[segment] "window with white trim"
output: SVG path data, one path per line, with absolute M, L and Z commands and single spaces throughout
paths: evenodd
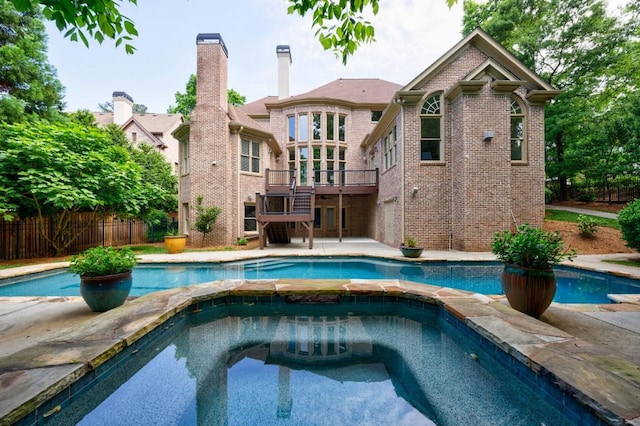
M 421 129 L 420 161 L 441 161 L 443 157 L 442 134 L 442 119 L 441 94 L 430 96 L 423 104 L 420 113 Z
M 260 173 L 260 143 L 258 142 L 246 139 L 241 139 L 241 146 L 240 165 L 241 171 L 256 173 Z
M 511 157 L 511 161 L 518 162 L 526 161 L 526 146 L 525 139 L 524 116 L 523 110 L 518 100 L 512 97 L 510 107 L 510 137 Z
M 180 143 L 181 158 L 180 163 L 181 174 L 186 175 L 190 173 L 190 158 L 189 141 L 184 141 Z
M 396 130 L 396 126 L 394 126 L 387 136 L 383 137 L 383 170 L 386 170 L 396 164 L 396 145 L 397 141 Z

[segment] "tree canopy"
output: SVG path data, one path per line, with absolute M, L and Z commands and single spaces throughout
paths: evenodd
M 195 74 L 191 74 L 186 84 L 184 93 L 178 92 L 175 93 L 175 105 L 170 105 L 167 110 L 168 113 L 173 114 L 177 113 L 182 114 L 185 120 L 188 121 L 191 113 L 196 104 L 196 81 L 197 79 Z M 227 93 L 228 97 L 228 102 L 236 106 L 240 106 L 246 104 L 246 97 L 240 94 L 233 89 L 228 89 Z
M 47 53 L 46 34 L 42 19 L 42 15 L 38 9 L 30 9 L 20 12 L 10 2 L 0 1 L 0 122 L 10 123 L 23 121 L 34 118 L 55 119 L 64 107 L 63 99 L 64 89 L 57 77 L 56 69 L 48 63 Z

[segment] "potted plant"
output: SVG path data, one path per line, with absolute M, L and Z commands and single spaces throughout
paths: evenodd
M 164 239 L 165 246 L 167 250 L 167 252 L 171 254 L 182 253 L 186 245 L 187 235 L 180 234 L 177 227 L 169 227 Z
M 131 248 L 119 248 L 98 246 L 87 250 L 78 255 L 73 256 L 68 270 L 80 276 L 81 283 L 80 287 L 82 296 L 85 301 L 94 312 L 104 312 L 123 304 L 129 294 L 132 283 L 132 269 L 138 262 Z
M 576 254 L 575 250 L 565 250 L 562 238 L 558 232 L 547 232 L 539 228 L 532 227 L 526 223 L 518 227 L 516 232 L 504 230 L 493 235 L 492 251 L 505 265 L 501 280 L 503 290 L 511 307 L 530 316 L 537 318 L 547 309 L 553 299 L 556 289 L 556 283 L 553 266 L 566 259 L 572 261 Z
M 403 255 L 404 256 L 410 258 L 416 258 L 420 257 L 424 249 L 420 247 L 416 247 L 417 242 L 414 238 L 410 237 L 406 237 L 404 242 L 400 244 L 400 249 Z

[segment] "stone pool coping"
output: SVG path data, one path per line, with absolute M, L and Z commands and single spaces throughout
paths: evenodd
M 157 292 L 127 301 L 123 306 L 95 316 L 35 344 L 0 359 L 0 424 L 11 424 L 21 420 L 26 424 L 33 423 L 64 402 L 64 391 L 73 392 L 74 383 L 91 371 L 99 376 L 103 370 L 112 368 L 121 353 L 132 353 L 142 337 L 162 329 L 178 314 L 197 309 L 208 302 L 222 298 L 241 298 L 246 303 L 253 303 L 259 298 L 277 298 L 298 294 L 355 296 L 362 300 L 376 301 L 381 297 L 403 299 L 436 306 L 485 339 L 495 344 L 497 353 L 507 354 L 533 372 L 557 382 L 560 397 L 571 395 L 609 424 L 640 424 L 640 370 L 639 365 L 545 323 L 512 310 L 502 300 L 460 290 L 396 280 L 317 280 L 280 279 L 276 280 L 225 280 Z

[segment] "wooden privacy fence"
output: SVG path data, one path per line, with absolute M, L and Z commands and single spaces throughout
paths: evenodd
M 93 213 L 77 213 L 70 219 L 69 232 L 72 236 L 78 235 L 61 254 L 75 254 L 89 248 L 101 245 L 116 246 L 145 243 L 147 239 L 146 224 L 141 220 L 123 220 L 110 216 L 102 218 Z M 18 218 L 11 221 L 0 221 L 0 259 L 5 260 L 39 257 L 45 257 L 55 255 L 55 249 L 43 234 L 50 239 L 54 232 L 55 222 L 54 218 L 46 217 L 44 221 L 44 233 L 41 232 L 37 218 Z

